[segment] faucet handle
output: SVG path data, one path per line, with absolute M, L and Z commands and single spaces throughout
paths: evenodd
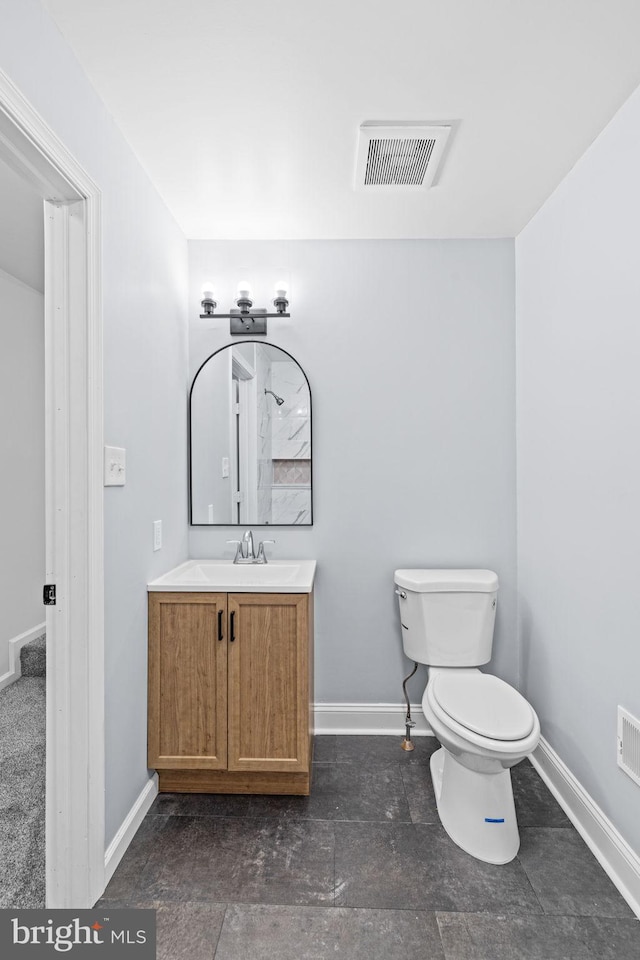
M 241 542 L 242 541 L 235 539 L 225 541 L 229 544 L 236 544 L 236 552 L 235 557 L 233 563 L 237 563 L 238 559 L 241 554 Z
M 272 539 L 267 539 L 260 542 L 258 548 L 257 558 L 259 562 L 267 563 L 268 561 L 264 549 L 264 545 L 267 543 L 275 543 L 276 541 Z

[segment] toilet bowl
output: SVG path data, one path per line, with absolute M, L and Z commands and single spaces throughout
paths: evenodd
M 453 668 L 431 668 L 427 687 L 422 700 L 423 711 L 427 722 L 442 746 L 431 757 L 431 773 L 439 816 L 447 834 L 465 851 L 486 862 L 504 864 L 513 859 L 519 848 L 519 837 L 509 769 L 534 750 L 540 738 L 539 721 L 531 706 L 517 691 L 496 677 L 475 669 Z
M 428 682 L 422 700 L 424 717 L 442 746 L 430 758 L 431 773 L 440 821 L 452 840 L 471 855 L 488 863 L 505 864 L 515 857 L 520 844 L 509 769 L 534 750 L 540 739 L 540 725 L 534 709 L 515 689 L 501 679 L 477 669 L 491 658 L 498 583 L 497 574 L 487 570 L 397 570 L 394 577 L 398 594 L 404 652 L 409 658 L 429 666 Z

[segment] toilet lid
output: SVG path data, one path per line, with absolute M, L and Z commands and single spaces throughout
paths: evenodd
M 461 673 L 453 670 L 438 675 L 433 682 L 433 694 L 436 701 L 444 712 L 458 723 L 479 735 L 498 740 L 517 740 L 525 738 L 531 733 L 534 723 L 533 712 L 529 704 L 515 689 L 495 676 L 479 672 Z

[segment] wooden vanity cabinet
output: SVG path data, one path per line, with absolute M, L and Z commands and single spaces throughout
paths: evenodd
M 192 792 L 308 794 L 310 789 L 313 620 L 313 594 L 149 592 L 149 681 L 148 764 L 159 771 L 160 791 Z

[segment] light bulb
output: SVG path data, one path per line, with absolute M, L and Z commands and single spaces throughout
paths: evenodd
M 206 281 L 203 286 L 202 291 L 202 300 L 215 300 L 215 293 L 213 285 L 211 281 Z
M 245 300 L 251 300 L 251 289 L 249 283 L 245 280 L 241 280 L 238 284 L 237 292 L 238 294 L 238 300 L 244 299 Z
M 283 280 L 278 280 L 275 286 L 275 295 L 276 299 L 287 299 L 287 283 Z

